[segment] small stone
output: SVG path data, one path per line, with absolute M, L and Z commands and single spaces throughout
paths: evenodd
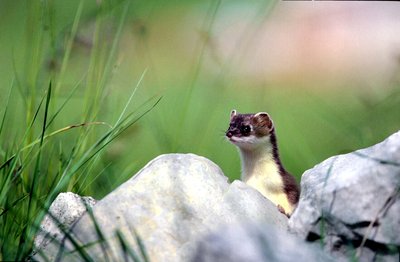
M 35 238 L 34 242 L 35 250 L 44 250 L 51 243 L 57 245 L 63 240 L 64 236 L 60 227 L 67 229 L 80 217 L 87 211 L 87 208 L 92 208 L 96 204 L 96 200 L 91 197 L 82 197 L 71 192 L 64 193 L 60 193 L 53 202 L 49 209 L 49 213 L 58 221 L 55 221 L 50 215 L 46 215 L 41 223 L 39 231 Z M 55 254 L 53 253 L 47 257 L 50 259 L 54 258 Z

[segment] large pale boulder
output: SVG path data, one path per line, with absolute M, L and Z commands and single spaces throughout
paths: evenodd
M 64 238 L 61 245 L 50 245 L 41 253 L 52 261 L 56 258 L 77 261 L 82 260 L 82 256 L 86 256 L 96 261 L 101 261 L 107 259 L 111 261 L 123 261 L 134 256 L 142 257 L 147 256 L 150 261 L 188 261 L 195 248 L 195 244 L 199 237 L 216 229 L 223 225 L 233 223 L 245 223 L 252 222 L 273 225 L 282 230 L 287 230 L 287 218 L 277 210 L 277 207 L 258 192 L 239 181 L 229 184 L 219 167 L 207 159 L 191 154 L 171 154 L 161 156 L 153 160 L 133 177 L 97 203 L 92 210 L 92 214 L 86 213 L 71 229 L 69 238 L 73 237 L 76 241 L 75 247 L 68 238 Z M 140 251 L 143 244 L 145 252 Z M 85 246 L 84 250 L 75 248 Z M 42 260 L 41 256 L 34 259 Z
M 271 261 L 276 262 L 311 261 L 322 261 L 327 262 L 335 260 L 316 246 L 313 246 L 296 237 L 274 227 L 270 225 L 263 224 L 244 223 L 236 224 L 226 225 L 211 233 L 200 240 L 191 261 L 196 262 L 254 262 Z
M 326 249 L 340 259 L 346 260 L 354 258 L 364 261 L 399 261 L 400 239 L 400 132 L 397 132 L 382 142 L 374 146 L 347 154 L 332 157 L 304 173 L 302 177 L 301 186 L 302 191 L 299 204 L 289 221 L 290 230 L 303 238 L 318 244 L 323 242 Z

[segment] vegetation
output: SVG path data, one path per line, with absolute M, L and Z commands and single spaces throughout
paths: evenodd
M 31 253 L 35 232 L 49 205 L 59 192 L 68 191 L 100 198 L 128 179 L 150 160 L 160 154 L 177 152 L 198 154 L 211 159 L 233 180 L 239 177 L 240 164 L 235 148 L 224 140 L 230 110 L 235 108 L 240 112 L 269 111 L 275 120 L 283 162 L 299 178 L 303 171 L 332 155 L 368 146 L 380 141 L 399 128 L 397 112 L 400 112 L 400 90 L 395 82 L 391 88 L 379 89 L 368 95 L 351 88 L 315 90 L 292 85 L 270 87 L 231 75 L 229 61 L 215 71 L 207 69 L 204 62 L 213 50 L 211 38 L 214 33 L 214 23 L 223 7 L 221 1 L 165 3 L 161 1 L 80 1 L 33 0 L 29 1 L 1 1 L 0 6 L 0 237 L 0 260 L 21 260 Z M 190 31 L 198 31 L 198 41 L 193 45 L 185 38 L 167 39 L 177 36 L 176 30 L 182 30 L 183 18 L 187 13 L 199 15 Z M 254 18 L 255 23 L 266 18 L 274 3 L 259 1 L 260 11 Z M 179 13 L 176 20 L 165 19 L 172 12 Z M 189 55 L 183 51 L 182 46 L 191 46 L 192 50 Z

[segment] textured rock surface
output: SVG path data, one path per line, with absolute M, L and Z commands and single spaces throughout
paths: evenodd
M 68 229 L 73 223 L 87 211 L 87 207 L 92 208 L 96 204 L 96 200 L 91 197 L 82 197 L 76 194 L 69 192 L 65 193 L 60 193 L 53 202 L 50 207 L 49 210 L 53 217 L 59 221 L 55 221 L 47 214 L 40 225 L 40 229 L 35 239 L 34 244 L 36 249 L 44 249 L 51 242 L 55 243 L 59 243 L 62 239 L 64 235 L 63 234 L 59 227 L 61 225 L 64 229 Z
M 244 223 L 246 224 L 223 226 L 218 230 L 206 236 L 199 241 L 195 252 L 191 260 L 193 262 L 243 262 L 241 261 L 252 262 L 270 261 L 279 262 L 308 261 L 335 261 L 331 257 L 316 247 L 306 243 L 300 239 L 283 231 L 268 225 L 254 224 Z
M 399 261 L 400 235 L 400 132 L 397 132 L 381 143 L 366 149 L 359 150 L 349 154 L 332 157 L 304 173 L 301 184 L 302 191 L 299 204 L 296 210 L 289 221 L 290 230 L 298 234 L 305 239 L 318 242 L 323 239 L 327 249 L 339 258 L 347 259 L 355 256 L 362 261 L 373 261 L 381 259 L 391 261 Z
M 90 246 L 85 250 L 94 261 L 104 260 L 106 256 L 112 261 L 125 261 L 125 255 L 121 243 L 115 235 L 118 230 L 130 248 L 139 254 L 138 243 L 135 236 L 135 232 L 140 236 L 146 249 L 150 261 L 187 261 L 192 253 L 199 235 L 210 232 L 223 224 L 254 221 L 258 223 L 273 224 L 280 229 L 287 230 L 287 218 L 278 211 L 275 205 L 265 198 L 258 192 L 239 181 L 229 184 L 219 167 L 205 158 L 190 154 L 173 154 L 161 156 L 153 160 L 133 177 L 96 204 L 93 208 L 93 214 L 108 244 Z M 85 214 L 72 228 L 72 232 L 82 245 L 96 242 L 101 238 L 95 229 L 93 221 L 89 214 Z M 67 252 L 73 249 L 69 241 L 65 241 L 65 247 L 59 248 L 54 246 L 44 252 L 52 260 L 57 252 L 61 259 L 76 260 L 81 260 L 77 254 L 74 258 Z

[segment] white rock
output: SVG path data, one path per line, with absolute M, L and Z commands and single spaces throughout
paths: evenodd
M 193 262 L 240 262 L 244 261 L 249 262 L 271 261 L 278 262 L 309 261 L 335 261 L 331 257 L 316 247 L 306 243 L 300 239 L 283 231 L 269 225 L 261 224 L 244 223 L 240 224 L 233 224 L 223 227 L 201 239 L 191 260 Z
M 34 243 L 36 250 L 45 249 L 51 242 L 56 245 L 61 242 L 64 236 L 60 227 L 67 229 L 80 217 L 87 211 L 87 208 L 92 208 L 96 204 L 96 200 L 91 197 L 82 197 L 76 194 L 69 192 L 65 193 L 60 193 L 53 202 L 49 208 L 49 212 L 52 216 L 46 215 L 41 223 L 39 231 L 35 238 Z M 53 217 L 58 221 L 54 221 Z M 52 253 L 51 257 L 55 255 Z
M 117 230 L 121 233 L 128 246 L 138 254 L 140 254 L 135 232 L 139 235 L 144 244 L 150 261 L 187 261 L 193 252 L 196 241 L 199 237 L 227 223 L 253 222 L 271 224 L 283 230 L 287 230 L 287 218 L 279 212 L 274 204 L 265 198 L 258 192 L 239 181 L 229 184 L 219 167 L 207 159 L 191 154 L 172 154 L 161 156 L 153 160 L 133 177 L 96 204 L 93 209 L 95 220 L 108 243 L 102 245 L 98 244 L 90 246 L 85 250 L 94 261 L 103 260 L 107 257 L 112 261 L 124 261 L 126 257 L 121 244 L 116 236 Z M 95 243 L 101 238 L 95 229 L 93 221 L 89 215 L 85 214 L 72 228 L 73 233 L 81 245 Z M 71 256 L 68 252 L 74 249 L 69 241 L 65 241 L 67 246 L 56 249 L 61 250 L 59 259 L 82 260 L 78 255 Z
M 290 230 L 304 238 L 318 242 L 321 237 L 325 243 L 327 250 L 344 259 L 351 257 L 355 254 L 363 261 L 378 259 L 398 261 L 400 246 L 400 132 L 397 132 L 381 143 L 366 149 L 359 150 L 349 154 L 332 157 L 304 173 L 302 178 L 301 185 L 302 192 L 300 198 L 299 205 L 289 221 Z

